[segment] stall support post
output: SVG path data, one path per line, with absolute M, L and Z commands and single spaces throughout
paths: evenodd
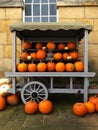
M 13 73 L 16 72 L 16 31 L 13 31 L 12 36 L 13 40 L 12 38 L 13 42 L 12 40 L 13 43 L 12 50 L 12 71 Z M 16 92 L 16 77 L 12 77 L 12 83 L 13 87 L 11 88 L 11 92 L 15 94 Z
M 88 92 L 89 82 L 88 78 L 84 78 L 84 102 L 88 101 Z
M 84 72 L 88 72 L 88 30 L 84 30 Z M 89 82 L 88 78 L 84 77 L 84 101 L 87 101 L 88 99 L 88 92 Z

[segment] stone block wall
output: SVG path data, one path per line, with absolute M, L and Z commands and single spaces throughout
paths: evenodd
M 12 23 L 13 25 L 13 23 L 22 21 L 22 17 L 23 11 L 22 13 L 22 8 L 19 8 L 15 7 L 17 8 L 1 7 L 0 10 L 0 54 L 1 52 L 0 57 L 0 78 L 6 76 L 4 75 L 5 71 L 10 71 L 12 68 L 12 33 L 11 33 L 9 28 Z M 20 50 L 21 44 L 20 46 L 20 41 L 18 40 L 17 56 L 18 55 L 20 55 L 20 52 L 21 48 Z
M 97 73 L 96 74 L 95 78 L 92 79 L 96 82 L 98 82 L 98 1 L 96 0 L 80 0 L 80 3 L 79 0 L 65 0 L 61 1 L 63 0 L 58 0 L 57 4 L 58 6 L 58 21 L 61 22 L 84 22 L 92 25 L 93 26 L 93 30 L 90 32 L 89 37 L 89 48 L 88 52 L 89 58 L 88 64 L 89 62 L 89 71 L 93 71 Z M 79 55 L 82 56 L 83 56 L 84 53 L 83 48 L 83 42 L 85 41 L 81 40 L 79 46 Z

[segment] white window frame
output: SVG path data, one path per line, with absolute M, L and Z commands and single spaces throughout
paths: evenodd
M 53 22 L 58 22 L 58 9 L 55 16 L 54 14 L 53 17 L 57 16 L 56 17 L 56 21 Z M 23 22 L 25 22 L 25 13 L 25 8 L 23 11 Z M 53 15 L 48 15 L 47 14 L 48 20 L 48 22 L 50 22 L 49 19 L 51 17 L 48 17 Z M 42 17 L 46 17 L 46 14 L 45 16 L 40 16 L 40 22 L 42 22 L 41 19 Z M 40 3 L 40 8 L 41 6 L 41 4 L 47 4 L 47 3 Z M 49 7 L 49 0 L 47 0 L 48 3 L 48 9 Z M 35 0 L 32 0 L 32 3 L 31 3 L 33 7 L 33 1 Z M 35 17 L 31 15 L 32 17 L 32 19 Z M 24 0 L 24 4 L 25 2 L 25 0 Z M 26 16 L 27 17 L 28 17 L 30 16 Z M 48 13 L 49 14 L 49 10 Z M 41 15 L 41 13 L 39 14 Z M 31 21 L 33 22 L 33 20 Z M 42 0 L 40 0 L 40 1 L 41 1 Z M 53 4 L 53 3 L 52 2 L 52 4 Z M 40 9 L 41 11 L 41 8 Z M 39 17 L 39 16 L 38 15 L 38 17 Z

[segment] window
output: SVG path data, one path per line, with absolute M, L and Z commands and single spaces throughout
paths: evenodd
M 24 17 L 24 21 L 27 22 L 56 22 L 57 20 L 57 13 L 56 0 L 25 0 L 25 6 Z

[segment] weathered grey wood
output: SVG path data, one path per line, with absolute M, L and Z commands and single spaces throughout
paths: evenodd
M 87 72 L 88 72 L 88 30 L 84 30 L 84 71 Z
M 15 73 L 11 72 L 7 72 L 5 73 L 7 77 L 41 77 L 39 76 L 44 77 L 94 77 L 95 76 L 95 72 L 24 72 L 26 73 L 22 72 L 13 72 Z
M 88 99 L 88 92 L 89 82 L 88 78 L 84 78 L 84 101 L 85 103 Z
M 12 52 L 12 71 L 13 73 L 16 72 L 16 46 L 17 48 L 16 43 L 16 31 L 13 32 L 13 38 L 12 36 L 13 40 L 12 38 L 13 41 Z
M 12 63 L 13 69 L 12 67 L 12 72 L 6 72 L 5 75 L 12 78 L 12 82 L 13 86 L 10 90 L 10 92 L 15 93 L 16 93 L 17 89 L 16 80 L 17 77 L 22 77 L 24 80 L 24 84 L 28 84 L 26 83 L 31 82 L 30 78 L 40 77 L 46 77 L 50 78 L 50 82 L 49 85 L 50 85 L 48 89 L 49 93 L 82 93 L 84 96 L 83 100 L 86 101 L 88 100 L 88 95 L 89 91 L 90 93 L 95 92 L 93 91 L 89 90 L 89 78 L 95 76 L 95 72 L 88 72 L 88 35 L 89 29 L 88 31 L 87 28 L 82 30 L 83 32 L 81 33 L 82 37 L 84 36 L 84 72 L 16 72 L 16 55 L 17 41 L 16 43 L 17 34 L 19 30 L 15 31 L 15 30 L 12 31 L 13 35 L 13 50 L 12 55 L 13 53 Z M 35 36 L 33 37 L 29 37 L 29 34 L 25 39 L 23 36 L 19 36 L 23 34 L 19 33 L 21 34 L 17 36 L 23 41 L 26 40 L 31 40 L 31 42 L 45 42 L 49 41 L 60 42 L 75 41 L 77 48 L 81 36 L 80 35 L 80 34 L 75 35 L 70 35 L 67 37 L 63 36 L 65 35 L 60 35 L 59 37 L 53 36 L 47 37 L 40 37 L 40 38 Z M 61 88 L 61 85 L 59 88 L 55 88 L 54 85 L 54 78 L 57 77 L 67 77 L 69 78 L 69 82 L 67 87 L 65 83 L 65 88 Z M 80 78 L 79 77 L 83 79 L 83 83 L 79 85 L 79 87 L 80 88 L 76 87 L 78 85 L 74 83 L 73 80 L 74 77 Z M 22 89 L 21 87 L 20 92 Z M 73 34 L 73 30 L 72 33 Z M 33 35 L 33 32 L 32 33 Z

